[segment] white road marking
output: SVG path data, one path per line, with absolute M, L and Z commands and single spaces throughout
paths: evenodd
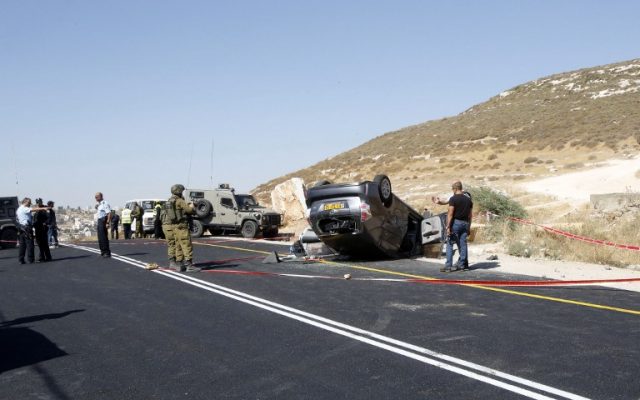
M 172 271 L 164 270 L 153 270 L 153 272 L 198 288 L 230 298 L 318 328 L 332 332 L 406 357 L 513 392 L 532 399 L 554 399 L 547 395 L 553 395 L 572 400 L 588 400 L 588 398 L 581 396 L 510 374 L 408 343 L 335 321 L 242 292 Z M 113 254 L 112 258 L 143 269 L 147 264 L 131 258 Z M 89 247 L 65 244 L 69 247 L 99 254 L 99 250 Z M 500 381 L 494 378 L 498 378 L 524 386 L 520 387 L 506 382 Z M 542 394 L 529 390 L 524 387 L 546 393 Z

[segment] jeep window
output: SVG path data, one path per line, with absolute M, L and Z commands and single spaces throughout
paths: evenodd
M 204 192 L 196 192 L 193 191 L 189 192 L 189 197 L 192 199 L 197 199 L 204 198 Z
M 249 207 L 253 207 L 258 205 L 256 201 L 253 196 L 249 195 L 237 195 L 235 196 L 238 206 L 242 208 L 249 206 Z
M 221 198 L 220 203 L 223 206 L 229 208 L 234 208 L 234 204 L 232 199 L 230 198 Z

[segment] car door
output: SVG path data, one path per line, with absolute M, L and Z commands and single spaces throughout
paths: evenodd
M 219 198 L 219 221 L 221 225 L 230 226 L 237 226 L 238 222 L 238 210 L 232 197 L 228 195 L 222 194 Z

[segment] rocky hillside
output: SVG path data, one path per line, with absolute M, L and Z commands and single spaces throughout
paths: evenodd
M 568 169 L 580 169 L 601 160 L 625 154 L 637 154 L 640 150 L 640 59 L 549 76 L 511 88 L 453 117 L 428 122 L 387 133 L 351 150 L 306 168 L 275 179 L 256 188 L 253 193 L 268 202 L 270 192 L 275 185 L 292 177 L 299 177 L 310 183 L 323 179 L 334 181 L 353 181 L 371 179 L 376 173 L 385 173 L 391 177 L 396 192 L 418 207 L 427 193 L 439 191 L 444 183 L 456 176 L 475 184 L 490 181 L 499 186 L 507 186 L 514 181 L 556 174 Z

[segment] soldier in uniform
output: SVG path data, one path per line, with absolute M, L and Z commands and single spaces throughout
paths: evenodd
M 142 220 L 144 212 L 141 206 L 136 202 L 134 202 L 133 205 L 131 215 L 132 218 L 135 218 L 136 222 L 135 227 L 135 237 L 138 238 L 143 238 L 144 234 L 142 226 Z
M 197 272 L 201 269 L 194 266 L 192 261 L 193 255 L 193 250 L 187 216 L 193 214 L 195 211 L 192 204 L 186 202 L 182 194 L 186 187 L 180 184 L 176 184 L 171 187 L 171 196 L 165 204 L 161 214 L 162 226 L 167 242 L 168 247 L 169 267 L 184 272 Z

